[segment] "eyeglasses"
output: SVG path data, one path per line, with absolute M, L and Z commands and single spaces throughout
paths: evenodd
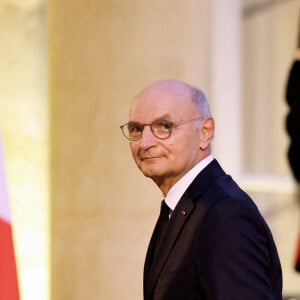
M 138 141 L 142 138 L 143 132 L 145 126 L 150 126 L 150 128 L 152 132 L 155 137 L 163 140 L 169 138 L 172 132 L 172 129 L 180 126 L 189 122 L 190 122 L 202 119 L 202 116 L 197 118 L 179 122 L 173 122 L 162 120 L 157 120 L 151 123 L 147 124 L 143 124 L 136 122 L 129 122 L 121 126 L 120 127 L 124 136 L 130 141 Z

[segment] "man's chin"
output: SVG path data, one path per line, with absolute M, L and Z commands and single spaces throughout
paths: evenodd
M 153 167 L 145 166 L 141 166 L 141 170 L 144 175 L 145 176 L 150 178 L 154 178 L 162 176 L 161 171 L 157 169 L 152 166 Z
M 153 179 L 163 177 L 165 174 L 165 166 L 166 165 L 162 164 L 161 158 L 152 158 L 150 159 L 145 159 L 139 162 L 139 168 L 144 175 L 145 176 Z

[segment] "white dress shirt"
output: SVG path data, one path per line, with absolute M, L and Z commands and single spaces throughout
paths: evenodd
M 180 199 L 188 187 L 200 172 L 214 159 L 212 155 L 210 155 L 201 161 L 196 165 L 189 171 L 177 182 L 171 188 L 167 194 L 165 198 L 165 201 L 172 213 Z

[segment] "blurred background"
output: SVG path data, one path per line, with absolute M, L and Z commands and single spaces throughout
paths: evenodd
M 147 84 L 157 79 L 172 78 L 183 80 L 203 89 L 207 94 L 217 126 L 213 148 L 214 155 L 224 167 L 254 199 L 270 226 L 277 244 L 283 270 L 285 295 L 300 295 L 300 274 L 293 270 L 299 224 L 298 185 L 294 179 L 287 158 L 289 139 L 285 127 L 285 121 L 288 110 L 285 97 L 287 80 L 297 47 L 300 5 L 300 0 L 167 0 L 163 1 L 113 0 L 64 0 L 0 0 L 0 123 L 5 160 L 20 291 L 23 300 L 50 300 L 142 299 L 142 277 L 144 257 L 157 215 L 161 194 L 153 183 L 139 173 L 130 156 L 128 144 L 120 133 L 119 126 L 127 121 L 129 104 L 137 92 Z

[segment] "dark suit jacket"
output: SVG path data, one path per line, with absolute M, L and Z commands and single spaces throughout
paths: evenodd
M 199 299 L 246 300 L 275 300 L 282 299 L 282 279 L 280 263 L 275 245 L 269 229 L 254 203 L 245 192 L 240 189 L 230 176 L 226 175 L 215 159 L 199 174 L 188 188 L 178 203 L 169 221 L 155 255 L 154 254 L 154 242 L 155 230 L 150 242 L 144 266 L 144 300 L 195 300 Z

